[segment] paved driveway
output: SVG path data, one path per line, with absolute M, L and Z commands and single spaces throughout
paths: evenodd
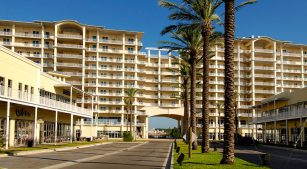
M 46 153 L 32 155 L 16 156 L 12 157 L 0 158 L 0 166 L 5 168 L 14 169 L 24 169 L 29 168 L 33 169 L 40 168 L 48 169 L 63 168 L 70 168 L 79 169 L 83 168 L 88 169 L 94 168 L 117 169 L 125 168 L 123 169 L 156 168 L 161 168 L 165 164 L 170 146 L 170 143 L 162 142 L 152 142 L 148 143 L 114 143 L 97 146 L 93 147 L 77 149 L 66 151 Z
M 260 145 L 257 148 L 253 146 L 251 146 L 237 147 L 236 154 L 237 157 L 241 158 L 246 160 L 260 165 L 261 163 L 260 154 L 267 153 L 271 155 L 271 161 L 270 166 L 274 169 L 306 169 L 307 167 L 307 150 L 303 151 L 299 151 L 291 149 L 283 149 L 270 146 L 266 146 Z

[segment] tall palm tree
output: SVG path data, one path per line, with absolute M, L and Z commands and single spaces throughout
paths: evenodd
M 213 31 L 213 24 L 219 21 L 220 17 L 216 13 L 217 8 L 224 2 L 221 0 L 183 0 L 183 3 L 178 5 L 174 3 L 170 2 L 166 0 L 161 0 L 160 5 L 171 10 L 175 12 L 169 15 L 169 19 L 173 20 L 182 21 L 180 23 L 166 27 L 161 33 L 164 34 L 170 31 L 183 29 L 190 28 L 197 28 L 201 30 L 201 34 L 203 39 L 203 46 L 202 48 L 203 52 L 202 56 L 203 60 L 203 83 L 202 106 L 202 126 L 203 124 L 202 133 L 203 137 L 202 144 L 202 152 L 209 152 L 209 80 L 209 75 L 210 43 L 210 38 Z
M 124 101 L 126 108 L 127 112 L 131 113 L 130 114 L 130 131 L 132 134 L 132 120 L 133 122 L 132 118 L 133 106 L 135 98 L 135 96 L 138 91 L 138 89 L 134 88 L 129 88 L 125 90 L 126 97 L 125 97 Z M 127 121 L 128 123 L 128 120 Z
M 235 85 L 235 76 L 234 78 L 235 72 L 234 56 L 235 38 L 235 11 L 242 7 L 246 5 L 255 3 L 257 0 L 250 0 L 242 3 L 235 8 L 235 0 L 223 0 L 225 5 L 224 32 L 224 43 L 225 47 L 224 56 L 225 60 L 224 62 L 225 66 L 224 75 L 225 75 L 224 82 L 224 86 L 225 90 L 224 95 L 224 138 L 223 153 L 223 157 L 220 163 L 223 164 L 234 164 L 234 133 L 235 131 L 234 126 L 235 104 L 236 100 Z
M 221 127 L 221 114 L 222 104 L 218 102 L 217 104 L 216 102 L 216 106 L 218 111 L 218 140 L 221 140 L 221 129 L 220 131 Z
M 182 134 L 186 134 L 189 124 L 189 102 L 188 104 L 189 98 L 189 91 L 190 73 L 190 67 L 188 63 L 189 59 L 189 56 L 184 53 L 186 52 L 179 52 L 179 58 L 174 56 L 170 56 L 174 59 L 174 62 L 172 63 L 179 65 L 179 69 L 175 69 L 181 78 L 181 87 L 183 91 L 179 97 L 178 99 L 181 99 L 183 102 L 184 110 L 183 125 L 183 129 L 181 132 Z
M 198 60 L 199 62 L 199 57 L 202 53 L 202 38 L 200 33 L 200 29 L 185 28 L 187 29 L 178 30 L 175 34 L 174 32 L 170 32 L 171 34 L 171 38 L 175 40 L 177 42 L 164 41 L 160 42 L 165 45 L 161 47 L 164 48 L 168 48 L 172 50 L 176 50 L 180 52 L 182 54 L 190 56 L 188 62 L 190 66 L 190 84 L 191 82 L 190 91 L 190 127 L 192 127 L 192 133 L 196 133 L 196 82 L 197 70 L 196 71 L 197 64 Z M 193 149 L 197 149 L 197 141 L 193 141 Z

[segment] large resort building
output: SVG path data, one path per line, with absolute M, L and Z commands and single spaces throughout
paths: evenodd
M 183 110 L 181 101 L 175 98 L 181 91 L 179 84 L 181 80 L 177 73 L 178 67 L 174 62 L 167 50 L 152 48 L 142 49 L 142 32 L 137 32 L 121 30 L 113 30 L 103 27 L 86 25 L 73 21 L 46 22 L 42 21 L 28 22 L 6 21 L 0 21 L 0 28 L 1 44 L 22 56 L 32 60 L 42 67 L 45 72 L 66 75 L 66 82 L 81 90 L 93 95 L 93 99 L 82 95 L 80 99 L 75 100 L 77 104 L 84 108 L 91 108 L 92 102 L 94 106 L 93 122 L 90 118 L 81 119 L 78 123 L 82 136 L 87 137 L 93 136 L 98 137 L 106 135 L 112 138 L 120 137 L 122 132 L 127 130 L 127 124 L 132 123 L 139 138 L 148 138 L 148 116 L 162 116 L 182 120 Z M 237 38 L 235 54 L 236 70 L 237 112 L 239 132 L 243 135 L 251 135 L 256 138 L 256 131 L 252 119 L 259 115 L 252 107 L 264 99 L 282 92 L 305 87 L 305 72 L 307 73 L 307 46 L 272 39 L 268 37 Z M 216 55 L 210 59 L 210 99 L 210 139 L 218 139 L 219 120 L 222 128 L 223 120 L 218 117 L 223 117 L 223 108 L 216 105 L 223 105 L 224 95 L 224 49 L 220 46 L 216 46 L 211 49 Z M 126 88 L 139 88 L 134 104 L 133 121 L 126 120 L 126 113 L 124 101 Z M 201 86 L 197 91 L 197 111 L 200 116 L 201 108 Z M 198 125 L 200 132 L 200 117 Z M 221 137 L 224 130 L 221 128 Z

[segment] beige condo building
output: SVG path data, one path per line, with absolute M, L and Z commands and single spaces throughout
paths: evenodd
M 67 75 L 67 82 L 81 89 L 94 95 L 94 127 L 90 129 L 92 123 L 88 118 L 79 122 L 84 136 L 89 136 L 89 133 L 93 133 L 95 137 L 106 135 L 110 137 L 120 137 L 122 131 L 126 130 L 127 123 L 124 106 L 124 92 L 126 88 L 140 88 L 134 103 L 134 118 L 132 123 L 140 138 L 148 138 L 148 116 L 164 116 L 181 120 L 183 113 L 181 101 L 173 98 L 181 92 L 179 88 L 180 77 L 176 77 L 176 66 L 166 50 L 151 48 L 146 48 L 147 53 L 142 52 L 142 32 L 137 32 L 121 30 L 113 30 L 103 27 L 86 25 L 73 21 L 46 22 L 42 21 L 27 22 L 7 21 L 0 21 L 0 28 L 1 44 L 41 65 L 46 72 L 54 72 Z M 237 38 L 235 51 L 236 61 L 237 110 L 239 132 L 243 135 L 252 135 L 256 137 L 255 127 L 252 123 L 252 118 L 258 115 L 251 107 L 263 99 L 284 91 L 304 87 L 307 58 L 307 46 L 276 40 L 266 37 Z M 223 116 L 223 108 L 217 109 L 217 103 L 223 104 L 224 80 L 223 47 L 217 46 L 211 50 L 216 53 L 210 62 L 210 139 L 218 139 L 219 120 L 222 125 L 223 121 L 218 119 Z M 83 98 L 77 101 L 85 108 L 90 108 L 92 100 Z M 201 113 L 201 87 L 197 92 L 197 110 Z M 198 127 L 201 127 L 200 121 Z

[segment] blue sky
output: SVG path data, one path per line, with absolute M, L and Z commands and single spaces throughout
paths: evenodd
M 143 43 L 145 47 L 153 46 L 157 46 L 159 41 L 167 38 L 159 36 L 162 28 L 170 23 L 167 17 L 169 11 L 158 6 L 157 0 L 8 0 L 1 2 L 0 19 L 26 21 L 40 20 L 53 21 L 68 19 L 75 20 L 87 24 L 104 26 L 111 29 L 119 29 L 139 31 L 144 32 Z M 236 35 L 239 37 L 247 37 L 253 35 L 270 36 L 277 39 L 291 41 L 297 43 L 307 44 L 306 30 L 307 24 L 307 0 L 297 0 L 293 1 L 287 0 L 259 0 L 257 4 L 245 8 L 240 11 L 237 16 L 237 26 Z M 151 127 L 156 127 L 160 125 L 166 126 L 177 126 L 177 121 L 166 121 L 160 118 L 155 118 L 155 120 L 151 120 Z M 181 0 L 173 0 L 178 2 Z

